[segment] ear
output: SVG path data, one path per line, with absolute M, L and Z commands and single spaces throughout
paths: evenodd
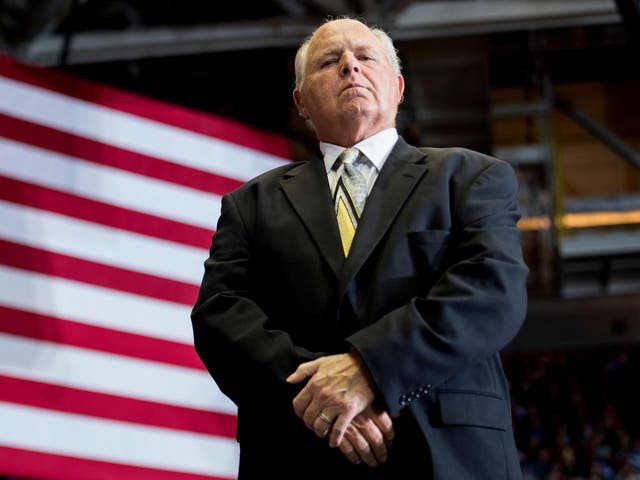
M 404 99 L 403 94 L 404 94 L 405 84 L 403 76 L 399 73 L 396 78 L 397 82 L 397 102 L 398 104 L 402 103 L 403 99 Z
M 301 93 L 298 89 L 294 89 L 293 94 L 293 99 L 296 106 L 299 112 L 300 116 L 301 116 L 306 119 L 308 119 L 308 115 L 305 107 L 301 97 Z

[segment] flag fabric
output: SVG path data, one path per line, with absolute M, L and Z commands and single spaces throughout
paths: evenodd
M 229 479 L 237 477 L 238 448 L 235 439 L 235 405 L 219 391 L 194 352 L 189 314 L 197 293 L 219 209 L 221 195 L 263 171 L 285 163 L 290 151 L 287 139 L 230 121 L 83 80 L 57 71 L 24 65 L 0 56 L 0 475 L 69 480 L 93 479 Z

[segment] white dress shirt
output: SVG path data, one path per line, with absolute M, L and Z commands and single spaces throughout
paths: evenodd
M 352 146 L 351 148 L 357 148 L 362 154 L 354 165 L 364 176 L 367 183 L 367 192 L 370 192 L 385 162 L 398 138 L 398 134 L 396 128 L 390 128 L 379 132 L 372 136 Z M 336 169 L 333 168 L 336 161 L 339 156 L 345 149 L 345 147 L 323 142 L 320 142 L 319 147 L 323 156 L 325 166 L 332 195 L 334 191 L 337 181 Z

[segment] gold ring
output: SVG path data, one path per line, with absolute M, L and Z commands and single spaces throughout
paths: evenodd
M 319 419 L 324 422 L 330 425 L 334 422 L 327 416 L 327 415 L 322 412 L 320 412 L 320 413 L 318 416 Z

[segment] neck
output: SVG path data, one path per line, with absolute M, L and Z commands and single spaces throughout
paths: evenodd
M 359 142 L 376 134 L 383 130 L 394 126 L 386 126 L 378 128 L 359 128 L 355 125 L 350 125 L 349 127 L 337 132 L 331 132 L 331 134 L 323 134 L 325 135 L 318 134 L 318 140 L 324 142 L 345 147 L 351 147 Z

